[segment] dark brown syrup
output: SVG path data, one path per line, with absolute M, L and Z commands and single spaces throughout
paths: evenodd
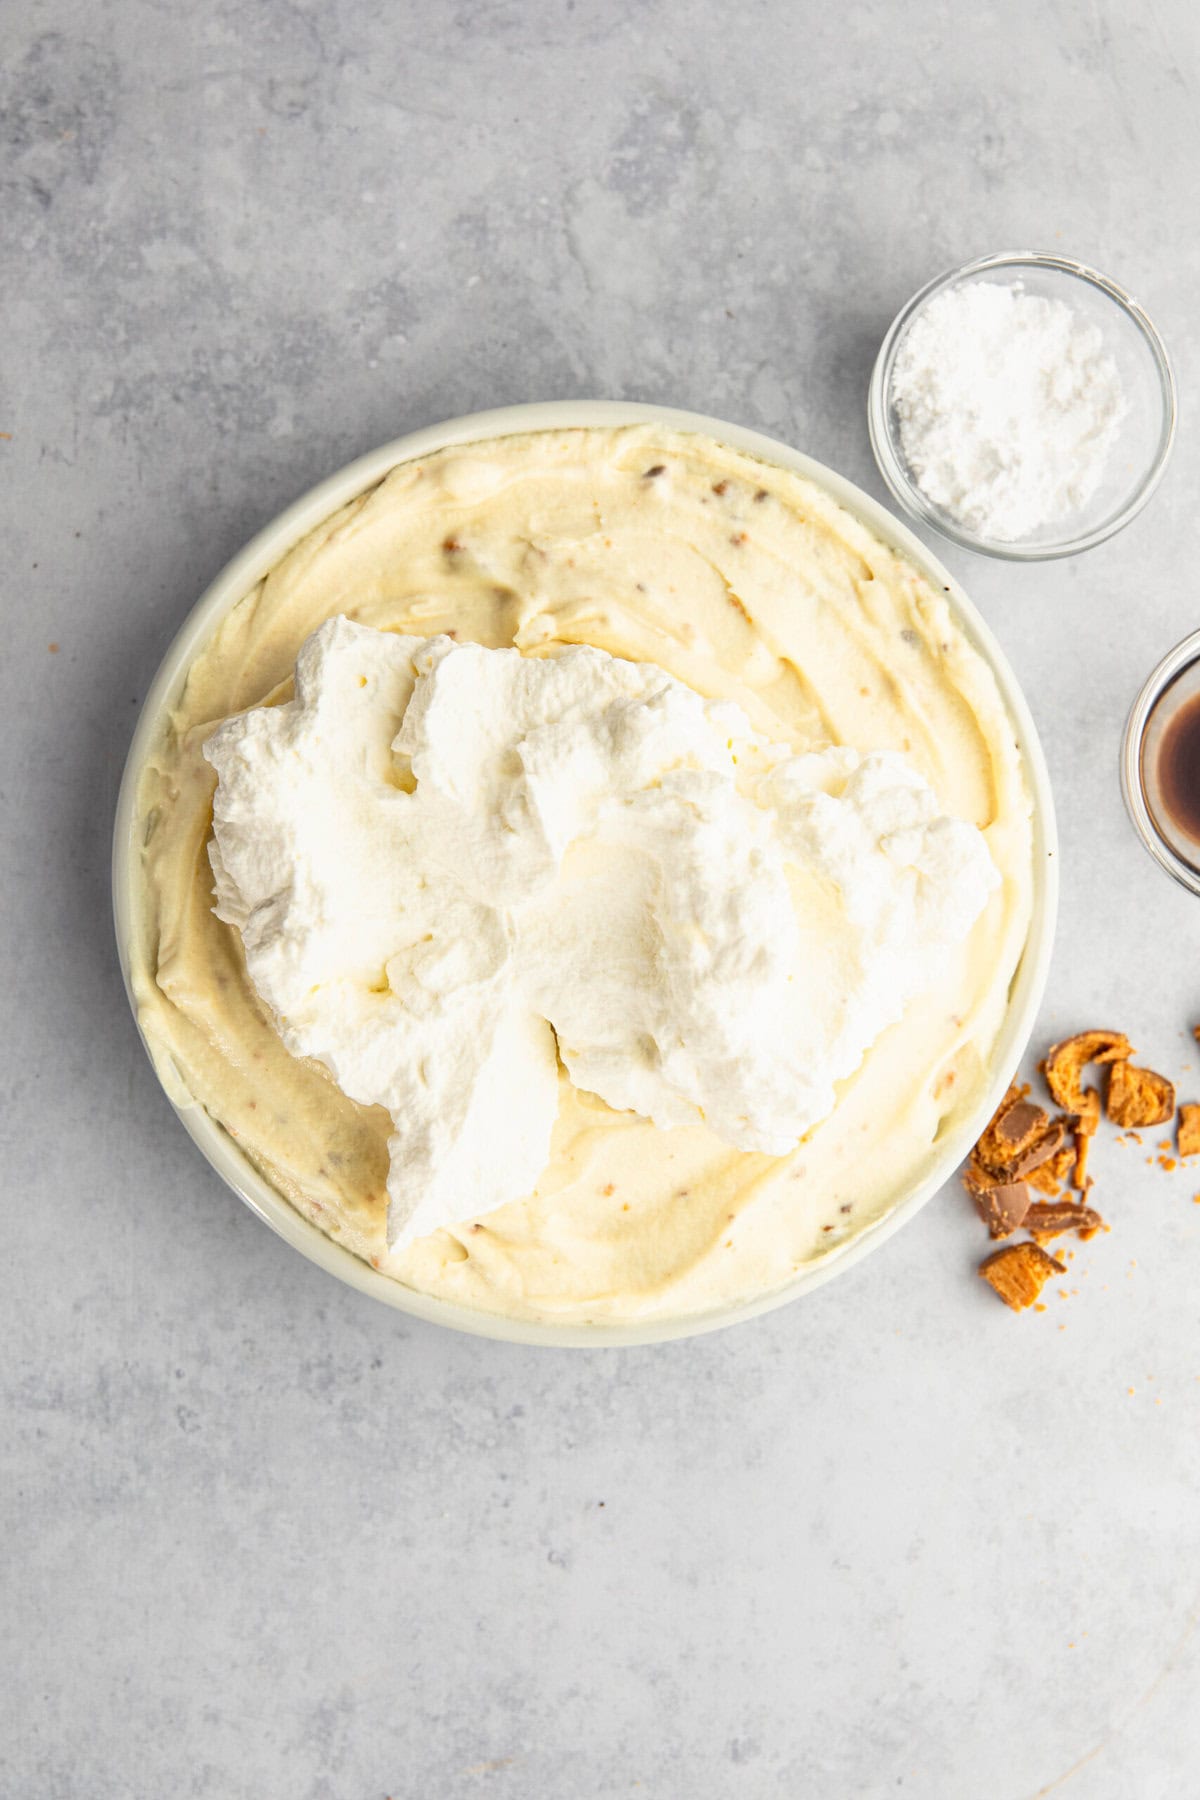
M 1177 829 L 1200 843 L 1200 693 L 1196 693 L 1178 707 L 1162 729 L 1154 761 L 1154 770 L 1162 809 Z

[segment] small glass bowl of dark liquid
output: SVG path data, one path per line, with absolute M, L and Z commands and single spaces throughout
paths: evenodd
M 1122 760 L 1122 790 L 1131 819 L 1147 848 L 1163 868 L 1189 890 L 1200 895 L 1200 632 L 1195 632 L 1174 648 L 1152 673 L 1135 702 L 1126 727 Z

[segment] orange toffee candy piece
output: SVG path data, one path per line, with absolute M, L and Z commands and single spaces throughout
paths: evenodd
M 1085 1108 L 1081 1079 L 1083 1069 L 1090 1063 L 1110 1063 L 1133 1055 L 1133 1048 L 1123 1033 L 1099 1029 L 1079 1033 L 1052 1046 L 1044 1065 L 1046 1080 L 1053 1098 L 1060 1107 L 1074 1114 L 1081 1114 Z
M 1038 1192 L 1053 1196 L 1058 1194 L 1076 1160 L 1076 1152 L 1073 1145 L 1064 1145 L 1042 1165 L 1029 1173 L 1025 1178 Z
M 1185 1104 L 1180 1107 L 1177 1131 L 1177 1146 L 1180 1157 L 1184 1157 L 1200 1154 L 1200 1104 Z
M 1082 1093 L 1083 1104 L 1076 1118 L 1076 1132 L 1087 1137 L 1093 1136 L 1098 1128 L 1101 1115 L 1101 1102 L 1098 1090 L 1090 1088 Z
M 1151 1070 L 1137 1067 L 1127 1060 L 1121 1059 L 1114 1062 L 1111 1073 L 1107 1099 L 1108 1116 L 1118 1125 L 1124 1127 L 1147 1127 L 1167 1122 L 1175 1111 L 1175 1088 L 1167 1079 Z
M 1036 1303 L 1045 1284 L 1052 1275 L 1066 1273 L 1065 1265 L 1034 1242 L 1022 1242 L 1002 1247 L 983 1261 L 978 1272 L 1008 1306 L 1014 1310 L 1024 1310 Z
M 1091 1141 L 1091 1136 L 1078 1130 L 1075 1135 L 1075 1162 L 1072 1177 L 1072 1185 L 1082 1192 L 1086 1190 L 1088 1179 L 1086 1171 Z

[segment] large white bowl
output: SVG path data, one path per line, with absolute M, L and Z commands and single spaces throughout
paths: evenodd
M 818 483 L 887 544 L 902 552 L 947 596 L 968 638 L 990 666 L 1011 715 L 1030 784 L 1034 810 L 1034 888 L 1030 929 L 993 1059 L 993 1077 L 974 1111 L 940 1142 L 927 1175 L 886 1216 L 772 1293 L 700 1314 L 627 1325 L 562 1325 L 510 1320 L 416 1292 L 381 1274 L 306 1221 L 255 1169 L 229 1135 L 199 1104 L 175 1105 L 181 1121 L 214 1169 L 263 1221 L 314 1263 L 353 1287 L 410 1315 L 497 1340 L 560 1346 L 637 1345 L 692 1335 L 747 1319 L 806 1293 L 841 1273 L 886 1240 L 934 1195 L 966 1154 L 1000 1099 L 1027 1043 L 1044 987 L 1052 948 L 1058 885 L 1053 803 L 1044 758 L 1029 711 L 1007 661 L 980 616 L 950 575 L 911 531 L 857 487 L 814 460 L 760 433 L 694 413 L 634 403 L 568 401 L 527 404 L 470 415 L 415 432 L 365 455 L 311 490 L 256 536 L 224 569 L 193 608 L 165 656 L 144 704 L 127 759 L 116 812 L 113 865 L 114 914 L 119 955 L 131 1004 L 130 949 L 138 917 L 139 863 L 135 813 L 140 771 L 182 689 L 189 666 L 227 612 L 308 532 L 399 463 L 433 454 L 444 447 L 535 431 L 643 422 L 703 434 Z

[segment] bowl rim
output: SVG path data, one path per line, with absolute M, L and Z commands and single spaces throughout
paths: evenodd
M 1142 305 L 1116 281 L 1087 264 L 1054 252 L 1022 251 L 990 253 L 939 274 L 919 289 L 896 315 L 883 340 L 874 365 L 868 391 L 868 427 L 875 460 L 888 490 L 907 514 L 959 546 L 1001 560 L 1016 562 L 1048 561 L 1080 553 L 1116 535 L 1141 512 L 1161 482 L 1174 445 L 1178 418 L 1178 391 L 1172 363 L 1163 338 Z M 1091 531 L 1038 544 L 1007 543 L 970 532 L 928 499 L 910 478 L 892 429 L 889 399 L 892 373 L 899 346 L 917 314 L 940 292 L 978 276 L 1002 269 L 1053 269 L 1091 285 L 1115 302 L 1139 331 L 1154 360 L 1159 379 L 1162 415 L 1158 444 L 1146 474 L 1122 509 Z
M 1024 1053 L 1047 980 L 1058 902 L 1057 834 L 1048 771 L 1031 713 L 1010 666 L 989 628 L 953 577 L 908 527 L 855 485 L 818 461 L 764 434 L 700 413 L 640 402 L 555 400 L 520 404 L 462 416 L 403 435 L 361 456 L 311 488 L 256 534 L 218 573 L 183 620 L 147 692 L 126 758 L 114 821 L 112 878 L 114 920 L 121 971 L 135 1022 L 167 1098 L 212 1169 L 264 1223 L 326 1273 L 410 1316 L 499 1341 L 554 1347 L 632 1347 L 685 1338 L 745 1321 L 787 1303 L 849 1269 L 909 1221 L 944 1184 L 990 1117 Z M 533 432 L 637 424 L 700 434 L 813 481 L 891 548 L 904 554 L 947 598 L 967 638 L 990 666 L 1014 727 L 1029 785 L 1033 828 L 1033 887 L 1030 923 L 993 1055 L 994 1073 L 978 1103 L 937 1148 L 927 1174 L 889 1213 L 840 1247 L 770 1292 L 703 1312 L 627 1323 L 562 1323 L 509 1318 L 421 1293 L 379 1272 L 309 1222 L 256 1170 L 238 1146 L 197 1101 L 176 1098 L 142 1030 L 132 979 L 130 950 L 137 914 L 136 803 L 140 774 L 195 656 L 221 619 L 309 531 L 400 464 L 445 448 Z
M 1128 715 L 1121 745 L 1120 768 L 1121 789 L 1128 815 L 1142 843 L 1160 867 L 1189 892 L 1200 895 L 1200 872 L 1177 854 L 1156 828 L 1145 793 L 1141 765 L 1141 754 L 1145 732 L 1156 703 L 1178 676 L 1200 660 L 1200 629 L 1189 634 L 1164 655 L 1142 684 Z

